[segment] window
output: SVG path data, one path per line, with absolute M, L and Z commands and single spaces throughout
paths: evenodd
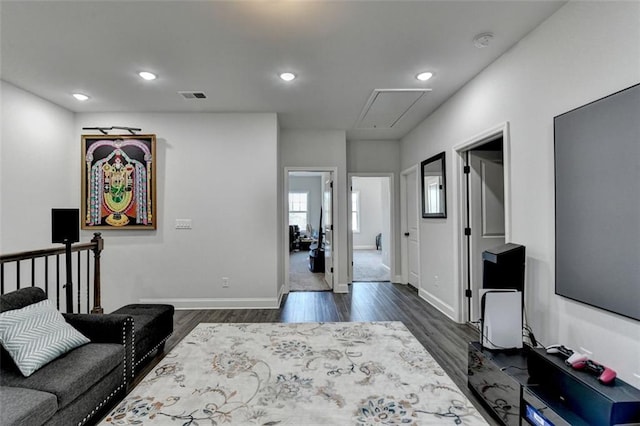
M 302 232 L 306 229 L 308 221 L 308 192 L 289 192 L 289 225 L 297 225 Z
M 352 231 L 356 233 L 360 233 L 360 219 L 359 221 L 360 212 L 359 191 L 353 191 L 351 194 L 352 201 L 351 206 Z

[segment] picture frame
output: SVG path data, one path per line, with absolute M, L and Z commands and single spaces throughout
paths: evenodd
M 103 229 L 128 230 L 155 230 L 157 226 L 156 185 L 156 137 L 153 133 L 144 135 L 82 135 L 81 164 L 81 228 L 85 230 Z

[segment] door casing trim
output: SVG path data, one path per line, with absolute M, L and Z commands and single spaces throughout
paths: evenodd
M 505 121 L 478 134 L 453 147 L 452 152 L 453 163 L 452 186 L 455 192 L 452 198 L 453 206 L 452 210 L 454 223 L 453 232 L 454 239 L 453 243 L 454 275 L 454 282 L 459 284 L 454 287 L 456 293 L 454 297 L 456 304 L 454 308 L 455 320 L 460 323 L 466 322 L 470 314 L 467 307 L 465 292 L 467 284 L 466 275 L 466 256 L 465 251 L 466 243 L 464 234 L 466 205 L 465 196 L 465 181 L 463 177 L 464 161 L 464 153 L 500 136 L 503 138 L 504 193 L 505 223 L 505 242 L 511 242 L 512 211 L 511 182 L 511 154 L 509 130 L 509 122 Z
M 394 173 L 372 173 L 348 172 L 347 221 L 348 249 L 348 279 L 351 284 L 353 281 L 353 270 L 352 266 L 353 258 L 353 236 L 351 230 L 352 225 L 351 212 L 352 203 L 350 194 L 353 181 L 353 177 L 372 177 L 389 178 L 390 204 L 390 227 L 389 244 L 391 248 L 390 255 L 390 278 L 391 282 L 397 282 L 399 277 L 396 255 L 395 235 L 396 221 L 395 192 Z
M 284 187 L 282 200 L 283 204 L 283 213 L 282 217 L 283 223 L 284 242 L 283 246 L 284 268 L 284 277 L 283 294 L 290 293 L 290 286 L 289 273 L 290 269 L 289 254 L 288 202 L 289 184 L 289 172 L 299 171 L 322 172 L 329 172 L 334 185 L 337 180 L 338 167 L 309 167 L 311 166 L 296 167 L 288 166 L 284 168 Z M 332 254 L 332 264 L 334 265 L 333 282 L 331 286 L 333 292 L 346 292 L 346 289 L 339 285 L 336 285 L 336 277 L 339 277 L 340 265 L 336 263 L 339 258 L 339 251 L 338 244 L 334 244 Z M 337 207 L 338 198 L 335 186 L 332 197 L 332 219 L 337 217 Z M 341 231 L 337 223 L 334 220 L 333 240 L 337 241 Z

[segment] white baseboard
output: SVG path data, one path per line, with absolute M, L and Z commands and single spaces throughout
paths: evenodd
M 393 277 L 393 281 L 391 282 L 396 283 L 405 284 L 406 286 L 406 283 L 402 282 L 402 277 L 401 275 L 397 275 Z
M 277 309 L 282 296 L 278 298 L 185 298 L 166 298 L 140 299 L 139 303 L 162 304 L 169 304 L 174 306 L 176 310 L 191 310 L 236 309 Z
M 344 283 L 340 283 L 342 284 L 337 284 L 334 288 L 334 293 L 348 293 L 348 284 Z
M 455 317 L 455 313 L 453 307 L 445 303 L 440 299 L 426 291 L 422 289 L 419 289 L 418 293 L 421 298 L 429 303 L 449 318 L 455 322 L 457 322 Z
M 374 245 L 361 245 L 355 246 L 354 244 L 353 249 L 356 250 L 369 250 L 376 249 L 376 246 Z

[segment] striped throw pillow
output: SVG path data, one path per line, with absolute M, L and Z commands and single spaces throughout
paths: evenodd
M 23 375 L 27 377 L 49 362 L 75 348 L 90 342 L 90 340 L 66 322 L 61 314 L 55 308 L 49 299 L 19 309 L 7 311 L 0 313 L 0 343 L 10 355 Z

